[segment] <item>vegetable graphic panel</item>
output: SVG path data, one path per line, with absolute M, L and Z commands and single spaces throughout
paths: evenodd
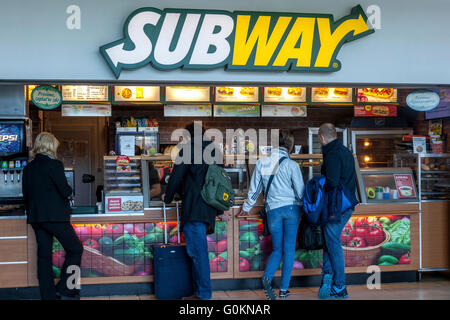
M 81 267 L 81 277 L 137 276 L 153 275 L 153 244 L 164 243 L 164 222 L 153 223 L 83 224 L 73 224 L 75 231 L 83 245 L 84 249 Z M 227 251 L 227 222 L 216 222 L 215 234 L 208 235 L 208 244 L 210 259 L 216 258 L 210 264 L 212 272 L 226 272 L 228 259 Z M 60 243 L 54 238 L 52 254 L 53 269 L 55 278 L 59 278 L 65 259 L 65 251 Z M 178 244 L 178 227 L 176 222 L 167 222 L 167 234 L 169 243 Z M 180 243 L 185 243 L 184 234 L 180 232 Z
M 341 234 L 341 241 L 345 256 L 346 266 L 350 267 L 376 265 L 386 265 L 407 264 L 411 264 L 410 253 L 411 249 L 410 232 L 410 220 L 409 216 L 393 215 L 392 216 L 372 217 L 352 217 L 345 227 Z

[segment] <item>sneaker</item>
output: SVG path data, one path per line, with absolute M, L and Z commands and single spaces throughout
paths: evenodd
M 341 288 L 336 287 L 338 286 L 333 285 L 331 291 L 330 296 L 333 298 L 342 298 L 344 299 L 348 297 L 348 292 L 347 294 L 346 286 L 342 286 Z
M 330 297 L 332 284 L 333 282 L 333 278 L 332 274 L 324 274 L 322 281 L 321 287 L 320 287 L 318 295 L 320 299 L 326 299 Z
M 267 277 L 263 277 L 262 280 L 263 287 L 265 292 L 265 295 L 268 300 L 274 300 L 276 299 L 276 295 L 274 291 L 271 286 L 269 279 Z
M 280 290 L 279 295 L 280 298 L 286 298 L 290 295 L 290 291 L 288 290 Z

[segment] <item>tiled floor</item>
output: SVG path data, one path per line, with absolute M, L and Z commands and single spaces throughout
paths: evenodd
M 450 281 L 447 277 L 446 279 L 430 279 L 412 283 L 404 283 L 382 284 L 380 289 L 374 289 L 370 290 L 364 285 L 354 285 L 348 286 L 349 300 L 450 300 Z M 236 291 L 213 291 L 213 300 L 265 300 L 265 298 L 263 290 L 238 290 Z M 317 300 L 318 288 L 290 288 L 291 294 L 287 299 L 292 300 Z M 81 298 L 84 300 L 155 300 L 155 295 L 143 295 L 141 296 L 119 296 L 103 297 Z

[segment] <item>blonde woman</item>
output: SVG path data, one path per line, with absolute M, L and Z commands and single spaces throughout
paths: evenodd
M 70 297 L 79 300 L 79 289 L 68 289 L 68 277 L 73 273 L 67 273 L 67 267 L 72 266 L 80 266 L 83 247 L 70 222 L 70 211 L 69 198 L 72 193 L 72 189 L 66 179 L 62 162 L 56 159 L 56 155 L 59 143 L 53 134 L 46 132 L 42 132 L 36 138 L 32 152 L 34 159 L 24 168 L 22 186 L 28 223 L 33 227 L 36 236 L 38 261 L 37 268 L 41 299 L 46 300 L 60 299 L 62 297 Z M 59 283 L 55 287 L 52 263 L 52 246 L 54 237 L 60 242 L 66 253 Z

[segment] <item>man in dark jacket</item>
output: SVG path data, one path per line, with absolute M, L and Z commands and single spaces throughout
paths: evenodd
M 323 158 L 322 173 L 326 178 L 325 191 L 330 192 L 340 183 L 345 186 L 348 190 L 354 194 L 356 189 L 356 175 L 353 155 L 349 149 L 345 147 L 337 137 L 337 133 L 333 124 L 327 123 L 321 125 L 318 134 L 322 149 Z M 345 284 L 345 264 L 343 250 L 341 244 L 340 236 L 344 227 L 354 211 L 350 209 L 342 214 L 341 221 L 336 223 L 328 223 L 323 228 L 326 246 L 323 253 L 322 283 L 319 292 L 319 298 L 346 298 L 348 295 Z
M 190 147 L 191 153 L 190 161 L 183 162 L 175 165 L 169 179 L 165 194 L 161 197 L 167 205 L 173 200 L 175 194 L 181 189 L 182 207 L 182 211 L 180 225 L 180 231 L 184 232 L 187 252 L 192 259 L 195 294 L 191 299 L 211 299 L 212 293 L 210 282 L 210 271 L 208 255 L 207 241 L 206 234 L 214 232 L 216 216 L 220 215 L 222 220 L 228 220 L 228 216 L 207 204 L 202 198 L 200 193 L 203 186 L 206 174 L 208 169 L 208 165 L 203 157 L 203 151 L 212 142 L 201 139 L 194 139 L 194 124 L 190 124 L 186 128 L 192 140 L 185 147 Z M 179 158 L 183 158 L 183 147 L 179 154 Z M 200 160 L 200 163 L 196 164 L 193 160 Z M 201 152 L 201 155 L 195 154 Z

